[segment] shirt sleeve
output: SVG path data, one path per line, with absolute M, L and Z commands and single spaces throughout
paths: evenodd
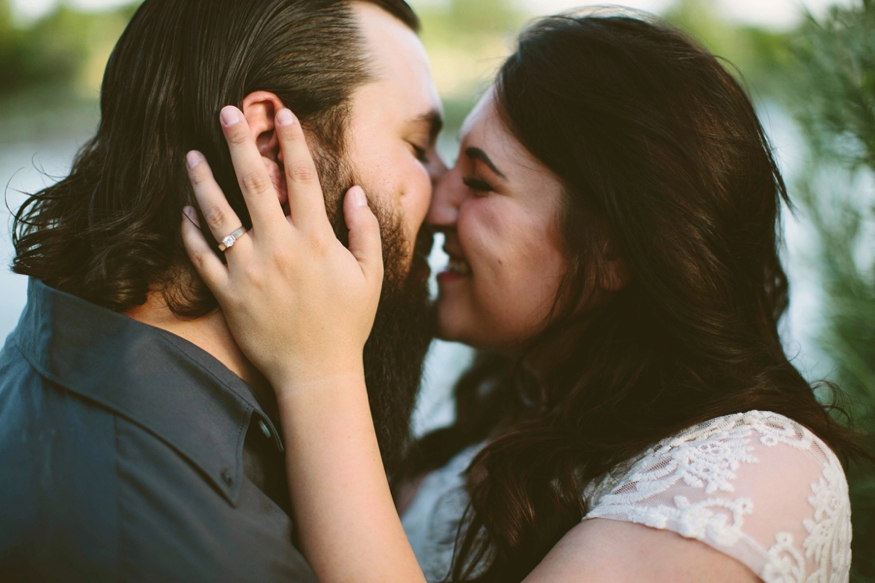
M 591 495 L 590 510 L 584 519 L 602 518 L 632 522 L 658 529 L 670 530 L 688 538 L 699 540 L 745 564 L 767 583 L 836 583 L 849 581 L 851 527 L 848 485 L 841 465 L 833 452 L 806 428 L 780 415 L 755 411 L 717 419 L 694 427 L 658 444 L 625 470 L 604 478 Z

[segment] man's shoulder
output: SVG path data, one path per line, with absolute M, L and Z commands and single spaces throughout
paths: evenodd
M 202 402 L 184 410 L 177 406 L 161 422 L 142 423 L 133 417 L 46 378 L 27 362 L 10 338 L 0 354 L 0 498 L 0 580 L 29 578 L 52 580 L 114 581 L 122 574 L 136 574 L 146 580 L 181 581 L 265 580 L 314 581 L 309 567 L 292 545 L 292 527 L 289 517 L 242 474 L 240 426 L 235 423 L 232 431 L 196 418 L 205 414 Z M 161 392 L 155 384 L 137 390 Z
M 7 340 L 0 353 L 0 446 L 3 450 L 34 454 L 41 450 L 54 457 L 62 452 L 72 456 L 76 450 L 94 443 L 96 438 L 101 434 L 111 442 L 113 429 L 112 414 L 104 409 L 66 390 L 40 374 L 22 354 L 13 333 Z
M 115 573 L 117 553 L 115 538 L 118 524 L 117 483 L 113 415 L 65 391 L 39 375 L 19 351 L 14 339 L 10 336 L 0 353 L 0 457 L 3 467 L 0 477 L 0 511 L 3 527 L 0 531 L 0 577 L 43 572 L 44 566 L 70 564 L 69 573 L 80 573 L 84 580 L 106 580 L 107 569 Z
M 0 443 L 7 445 L 17 445 L 25 449 L 59 447 L 76 447 L 84 444 L 78 439 L 65 443 L 58 442 L 64 434 L 69 432 L 94 434 L 112 432 L 112 413 L 78 396 L 40 374 L 25 357 L 19 348 L 13 332 L 0 351 Z
M 246 435 L 259 436 L 269 459 L 282 459 L 279 434 L 244 382 L 202 351 L 173 336 L 32 281 L 23 318 L 0 352 L 0 547 L 0 580 L 16 579 L 79 580 L 75 573 L 89 573 L 85 580 L 114 580 L 130 574 L 142 580 L 216 581 L 255 580 L 312 581 L 311 572 L 293 546 L 290 517 L 249 478 L 243 466 Z

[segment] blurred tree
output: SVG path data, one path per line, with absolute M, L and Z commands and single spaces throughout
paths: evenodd
M 444 140 L 447 145 L 446 154 L 451 158 L 455 153 L 455 147 L 452 143 L 466 115 L 470 111 L 479 92 L 490 82 L 495 71 L 511 49 L 513 39 L 528 17 L 518 6 L 515 0 L 449 0 L 443 3 L 419 3 L 414 0 L 411 3 L 421 17 L 423 24 L 422 38 L 432 62 L 436 83 L 443 98 L 447 124 Z
M 0 94 L 10 94 L 41 87 L 59 88 L 76 86 L 93 57 L 98 55 L 104 59 L 134 12 L 132 7 L 101 13 L 83 13 L 63 4 L 50 14 L 25 27 L 18 27 L 12 22 L 10 0 L 0 0 Z
M 520 12 L 512 0 L 453 0 L 450 4 L 449 19 L 458 26 L 457 32 L 467 31 L 480 32 L 495 30 L 503 34 L 518 25 Z
M 717 0 L 677 0 L 664 15 L 668 21 L 696 37 L 713 53 L 728 60 L 743 76 L 749 87 L 757 93 L 770 97 L 782 94 L 786 87 L 784 72 L 791 59 L 788 34 L 751 26 L 732 25 L 720 13 Z
M 875 0 L 857 0 L 852 7 L 833 7 L 820 21 L 809 15 L 793 45 L 797 61 L 792 103 L 809 147 L 810 162 L 797 187 L 797 195 L 820 237 L 820 268 L 827 303 L 826 320 L 820 343 L 835 365 L 835 381 L 848 396 L 846 407 L 859 429 L 869 435 L 862 439 L 867 450 L 875 454 L 875 287 L 875 173 Z M 848 475 L 852 504 L 854 533 L 852 579 L 853 583 L 875 583 L 875 469 L 872 464 L 851 465 Z
M 11 8 L 8 0 L 0 0 L 0 34 L 0 43 L 5 44 L 8 40 L 8 35 L 10 32 L 12 27 L 11 20 Z
M 16 82 L 20 74 L 16 65 L 22 58 L 22 34 L 13 27 L 11 8 L 9 0 L 0 0 L 0 91 L 15 90 Z

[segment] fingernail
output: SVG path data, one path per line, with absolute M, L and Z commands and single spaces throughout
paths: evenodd
M 367 199 L 364 190 L 360 187 L 357 186 L 352 189 L 355 202 L 357 206 L 362 207 L 368 205 Z
M 199 222 L 197 214 L 193 206 L 185 206 L 183 209 L 183 214 L 193 223 L 197 226 L 199 226 Z
M 277 113 L 276 120 L 278 125 L 285 126 L 289 126 L 293 125 L 296 121 L 296 119 L 292 112 L 288 109 L 284 108 Z
M 222 109 L 220 117 L 223 125 L 229 127 L 235 125 L 241 121 L 241 117 L 239 111 L 234 106 L 228 106 Z
M 196 151 L 192 151 L 187 154 L 186 158 L 187 164 L 189 169 L 193 169 L 199 165 L 204 159 L 203 155 Z

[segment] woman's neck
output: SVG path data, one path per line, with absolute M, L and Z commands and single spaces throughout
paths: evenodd
M 579 339 L 589 326 L 592 318 L 586 318 L 562 329 L 535 345 L 522 356 L 522 364 L 535 375 L 540 384 L 544 384 L 549 376 L 555 369 L 572 356 Z

